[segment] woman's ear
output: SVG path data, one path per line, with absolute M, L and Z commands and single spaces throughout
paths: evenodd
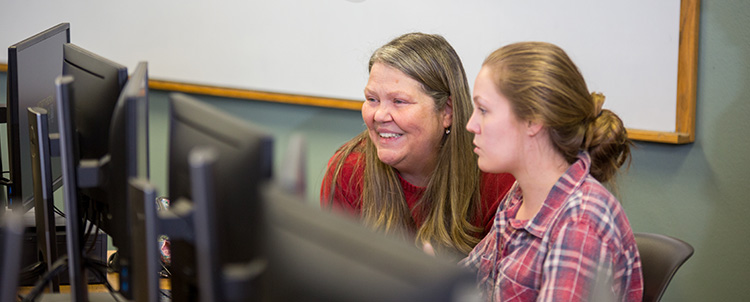
M 443 118 L 442 119 L 442 124 L 443 128 L 447 128 L 451 127 L 452 123 L 452 109 L 453 111 L 452 104 L 452 98 L 449 96 L 445 106 L 444 107 L 442 111 Z
M 543 127 L 544 128 L 542 123 L 541 122 L 533 121 L 528 121 L 527 124 L 527 134 L 531 137 L 535 136 L 541 132 L 542 132 Z

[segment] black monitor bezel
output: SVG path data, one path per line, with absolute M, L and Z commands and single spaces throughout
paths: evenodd
M 108 216 L 106 181 L 109 177 L 109 132 L 112 117 L 127 79 L 127 68 L 73 44 L 68 43 L 63 46 L 64 57 L 63 64 L 63 75 L 56 80 L 57 92 L 57 113 L 59 128 L 60 153 L 63 173 L 63 190 L 66 218 L 66 235 L 68 267 L 72 296 L 76 302 L 88 300 L 87 277 L 89 259 L 84 254 L 87 249 L 83 245 L 85 240 L 84 228 L 88 223 L 110 233 L 114 227 Z M 128 217 L 130 213 L 126 212 L 116 216 Z M 92 156 L 91 149 L 98 149 Z M 126 240 L 124 246 L 129 246 L 130 242 Z M 90 132 L 84 130 L 95 130 Z
M 127 298 L 133 298 L 136 293 L 139 282 L 146 278 L 146 273 L 141 270 L 145 265 L 136 255 L 148 243 L 135 240 L 133 230 L 135 226 L 132 214 L 133 208 L 129 188 L 130 178 L 149 179 L 149 153 L 148 112 L 149 100 L 148 77 L 148 62 L 139 62 L 121 92 L 111 118 L 111 122 L 109 126 L 109 160 L 107 168 L 107 177 L 102 185 L 107 192 L 107 212 L 97 213 L 102 216 L 111 217 L 108 233 L 113 241 L 113 245 L 117 247 L 117 265 L 120 275 L 120 293 Z
M 66 44 L 70 42 L 70 23 L 61 23 L 12 45 L 8 49 L 8 57 L 6 115 L 9 176 L 7 182 L 7 206 L 11 206 L 15 210 L 25 212 L 33 207 L 33 189 L 29 189 L 29 192 L 23 192 L 24 178 L 31 184 L 31 160 L 27 152 L 22 154 L 22 145 L 28 144 L 29 140 L 28 132 L 23 138 L 21 133 L 28 129 L 27 108 L 21 108 L 19 92 L 19 64 L 18 57 L 23 51 L 58 35 L 64 32 Z M 63 50 L 61 44 L 59 52 L 59 72 L 49 79 L 48 99 L 53 103 L 55 92 L 54 78 L 62 74 L 62 66 Z M 52 185 L 56 189 L 61 186 L 61 175 L 56 175 Z M 38 107 L 39 104 L 27 104 L 27 107 Z M 24 163 L 28 163 L 28 169 L 23 169 Z M 20 200 L 20 203 L 16 203 L 12 200 Z M 60 166 L 56 163 L 55 167 Z

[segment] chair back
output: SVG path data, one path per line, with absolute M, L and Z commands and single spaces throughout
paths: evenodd
M 644 285 L 643 302 L 655 301 L 659 301 L 677 270 L 693 255 L 694 249 L 691 245 L 679 239 L 665 235 L 649 233 L 634 233 L 641 259 Z

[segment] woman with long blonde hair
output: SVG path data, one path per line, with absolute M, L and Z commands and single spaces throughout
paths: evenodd
M 375 51 L 369 62 L 369 79 L 364 91 L 366 101 L 362 104 L 362 115 L 367 129 L 343 145 L 330 159 L 321 191 L 321 208 L 354 215 L 375 230 L 413 240 L 418 247 L 429 243 L 438 254 L 466 255 L 489 230 L 497 204 L 514 181 L 508 174 L 494 174 L 482 173 L 477 166 L 476 157 L 472 152 L 471 135 L 463 127 L 468 120 L 472 107 L 466 76 L 458 54 L 442 36 L 411 32 L 395 39 Z

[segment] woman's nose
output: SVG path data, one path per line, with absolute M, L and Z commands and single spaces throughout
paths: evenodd
M 472 114 L 469 120 L 466 125 L 466 128 L 470 133 L 477 134 L 479 133 L 479 128 L 477 125 L 475 117 L 475 114 Z
M 374 117 L 375 121 L 380 122 L 387 122 L 392 121 L 392 117 L 391 112 L 392 108 L 390 108 L 390 106 L 386 104 L 380 103 L 375 110 L 375 114 Z

